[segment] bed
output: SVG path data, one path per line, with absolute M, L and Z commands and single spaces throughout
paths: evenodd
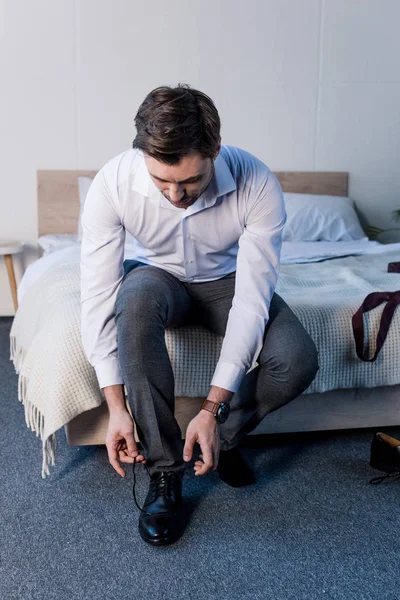
M 400 309 L 396 311 L 385 344 L 375 362 L 363 362 L 356 356 L 350 318 L 370 291 L 400 289 L 400 274 L 386 272 L 388 263 L 400 259 L 400 244 L 380 244 L 365 237 L 357 240 L 330 242 L 316 241 L 283 243 L 280 274 L 276 291 L 285 299 L 313 337 L 320 355 L 320 371 L 310 387 L 292 402 L 267 416 L 250 435 L 400 425 Z M 39 239 L 48 243 L 38 260 L 28 266 L 17 288 L 19 307 L 10 332 L 11 359 L 19 376 L 18 397 L 24 405 L 26 423 L 43 442 L 42 478 L 49 474 L 49 464 L 55 465 L 56 431 L 64 426 L 68 443 L 72 446 L 104 444 L 108 421 L 108 409 L 93 368 L 83 355 L 79 333 L 79 272 L 80 242 L 77 233 L 81 203 L 78 182 L 94 177 L 96 171 L 38 171 L 38 203 Z M 194 417 L 207 393 L 223 338 L 198 326 L 166 331 L 166 340 L 175 376 L 176 416 L 184 436 L 188 422 Z M 348 196 L 348 174 L 331 172 L 275 172 L 285 194 L 322 196 L 331 199 Z M 206 346 L 208 358 L 201 370 L 201 380 L 187 384 L 193 374 L 183 373 L 181 357 Z M 368 313 L 366 329 L 371 340 L 375 340 L 382 307 Z M 125 259 L 130 257 L 129 242 L 125 247 Z

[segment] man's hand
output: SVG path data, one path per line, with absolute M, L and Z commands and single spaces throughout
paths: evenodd
M 203 475 L 212 470 L 216 470 L 218 464 L 220 444 L 218 424 L 213 414 L 207 410 L 201 409 L 199 413 L 189 422 L 186 432 L 186 436 L 184 448 L 184 460 L 187 462 L 192 460 L 194 445 L 197 441 L 203 453 L 199 455 L 204 461 L 196 461 L 194 467 L 195 475 Z
M 129 413 L 126 409 L 117 409 L 110 412 L 108 429 L 106 437 L 106 445 L 110 464 L 111 464 L 118 474 L 125 478 L 126 473 L 117 460 L 123 463 L 133 463 L 135 455 L 136 457 L 136 462 L 146 462 L 145 457 L 139 453 L 136 442 L 134 438 L 134 426 L 133 421 Z

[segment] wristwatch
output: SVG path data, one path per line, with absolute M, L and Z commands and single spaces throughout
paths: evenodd
M 215 417 L 218 424 L 224 423 L 227 419 L 229 415 L 230 411 L 230 407 L 228 403 L 220 402 L 221 403 L 216 403 L 207 399 L 202 403 L 201 409 L 209 410 Z

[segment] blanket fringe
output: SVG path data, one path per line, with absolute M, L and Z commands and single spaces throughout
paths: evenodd
M 24 359 L 24 351 L 21 346 L 17 347 L 16 335 L 10 335 L 10 360 L 12 360 L 17 374 L 20 372 Z
M 55 433 L 51 434 L 47 439 L 43 440 L 44 422 L 44 416 L 36 406 L 30 402 L 27 398 L 28 379 L 21 373 L 25 354 L 22 347 L 17 347 L 16 336 L 10 336 L 10 360 L 12 360 L 16 371 L 19 375 L 18 382 L 18 400 L 24 407 L 25 420 L 27 427 L 36 433 L 36 437 L 42 438 L 42 449 L 43 455 L 42 466 L 42 470 L 41 474 L 43 479 L 50 474 L 49 465 L 55 466 L 55 453 L 57 446 L 57 439 Z
M 55 463 L 55 453 L 57 446 L 57 442 L 56 433 L 52 433 L 43 443 L 43 451 L 42 474 L 42 479 L 46 478 L 46 475 L 50 474 L 49 468 L 49 464 L 54 467 Z
M 21 400 L 22 404 L 24 405 L 25 419 L 26 424 L 32 431 L 36 433 L 36 437 L 42 438 L 43 434 L 44 424 L 44 418 L 37 406 L 36 406 L 26 399 L 25 393 L 26 389 L 26 378 L 21 378 L 22 387 L 21 392 L 22 393 Z

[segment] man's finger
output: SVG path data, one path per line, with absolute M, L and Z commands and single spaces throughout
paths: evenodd
M 125 450 L 120 450 L 119 453 L 119 458 L 120 462 L 131 464 L 133 464 L 135 460 L 137 464 L 138 463 L 145 463 L 146 461 L 145 457 L 144 456 L 139 454 L 139 455 L 135 457 L 129 456 Z
M 124 436 L 126 440 L 129 456 L 137 456 L 139 453 L 136 442 L 134 438 L 133 434 L 132 434 Z
M 117 460 L 111 460 L 110 463 L 117 473 L 123 477 L 125 477 L 126 474 L 124 470 L 119 464 Z
M 183 454 L 184 454 L 184 461 L 190 461 L 192 457 L 193 452 L 194 438 L 193 436 L 188 436 L 190 437 L 187 437 L 185 442 Z
M 125 472 L 123 468 L 120 465 L 117 459 L 117 452 L 115 448 L 110 448 L 107 446 L 108 455 L 109 457 L 109 461 L 112 466 L 116 471 L 117 473 L 123 477 L 125 477 Z
M 198 470 L 197 469 L 196 475 L 200 475 L 204 474 L 209 471 L 212 467 L 213 466 L 212 461 L 212 456 L 211 449 L 204 445 L 204 448 L 200 445 L 202 452 L 204 463 L 202 467 Z

